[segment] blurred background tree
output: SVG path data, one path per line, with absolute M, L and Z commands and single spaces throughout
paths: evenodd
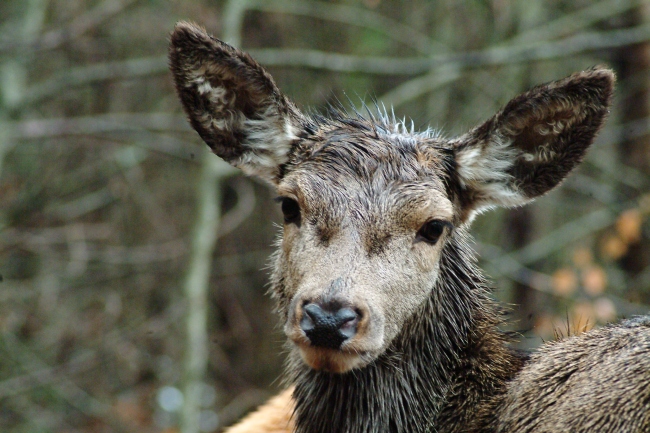
M 513 305 L 510 314 L 523 348 L 534 347 L 558 334 L 575 333 L 618 318 L 648 312 L 650 303 L 650 33 L 649 2 L 636 0 L 475 1 L 313 0 L 166 1 L 158 0 L 5 0 L 0 3 L 0 430 L 4 432 L 135 432 L 214 431 L 230 423 L 278 389 L 284 341 L 265 292 L 266 266 L 280 219 L 270 189 L 255 180 L 247 179 L 212 158 L 186 123 L 167 72 L 167 37 L 177 20 L 195 20 L 215 34 L 249 51 L 272 72 L 280 87 L 302 107 L 320 111 L 339 99 L 357 105 L 375 98 L 424 129 L 428 124 L 453 136 L 485 118 L 515 94 L 533 85 L 602 63 L 614 67 L 620 78 L 611 118 L 582 167 L 560 188 L 527 208 L 493 212 L 476 219 L 474 230 L 483 266 L 496 284 L 495 296 Z

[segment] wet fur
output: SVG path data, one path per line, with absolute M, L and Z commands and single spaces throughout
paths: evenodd
M 349 262 L 390 264 L 398 259 L 405 270 L 431 258 L 392 255 L 397 245 L 417 230 L 422 205 L 433 196 L 439 198 L 440 213 L 452 226 L 429 254 L 438 260 L 431 273 L 436 278 L 383 285 L 395 310 L 407 310 L 417 298 L 413 288 L 428 289 L 428 295 L 404 316 L 391 316 L 393 328 L 386 327 L 389 338 L 379 351 L 360 355 L 363 366 L 338 375 L 309 368 L 292 344 L 287 365 L 288 384 L 295 385 L 293 414 L 285 405 L 270 404 L 251 416 L 237 431 L 276 432 L 281 425 L 300 433 L 423 432 L 650 432 L 650 318 L 639 318 L 545 345 L 529 358 L 509 348 L 509 339 L 498 331 L 502 318 L 469 246 L 468 226 L 475 215 L 493 206 L 520 206 L 556 187 L 581 160 L 605 119 L 613 92 L 614 74 L 605 68 L 594 68 L 536 88 L 514 98 L 494 116 L 462 136 L 449 140 L 431 131 L 415 133 L 385 113 L 370 118 L 338 112 L 328 117 L 303 115 L 278 89 L 269 74 L 247 55 L 210 36 L 194 25 L 182 23 L 173 32 L 169 58 L 178 93 L 192 125 L 215 153 L 236 166 L 277 186 L 283 195 L 294 197 L 301 209 L 301 220 L 287 225 L 275 261 L 271 285 L 283 324 L 291 322 L 297 292 L 307 274 L 315 275 L 325 291 L 354 289 L 346 279 L 335 285 L 328 269 L 319 274 L 314 268 L 347 256 Z M 381 281 L 371 268 L 352 276 Z
M 390 432 L 467 431 L 470 425 L 475 425 L 478 432 L 481 426 L 491 424 L 494 413 L 487 410 L 483 411 L 484 418 L 477 418 L 481 405 L 488 407 L 493 395 L 505 392 L 505 384 L 523 364 L 522 356 L 506 348 L 506 338 L 496 330 L 499 320 L 495 305 L 489 296 L 487 287 L 466 248 L 464 234 L 456 233 L 455 239 L 447 244 L 438 285 L 432 292 L 431 298 L 413 316 L 388 350 L 369 366 L 343 374 L 332 374 L 317 372 L 309 368 L 299 359 L 292 359 L 289 364 L 290 383 L 296 383 L 294 395 L 296 403 L 296 432 L 328 431 L 358 433 L 375 431 Z

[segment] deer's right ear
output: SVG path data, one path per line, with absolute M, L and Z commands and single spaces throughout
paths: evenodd
M 188 23 L 178 23 L 172 33 L 169 53 L 170 65 L 179 97 L 193 127 L 216 154 L 231 164 L 241 169 L 248 174 L 256 175 L 272 183 L 277 183 L 281 165 L 287 162 L 290 152 L 304 130 L 305 118 L 299 111 L 279 90 L 268 72 L 248 55 L 209 35 L 203 29 Z

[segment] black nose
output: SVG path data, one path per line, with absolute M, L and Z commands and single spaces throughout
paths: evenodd
M 322 303 L 314 302 L 303 305 L 303 314 L 300 322 L 300 326 L 310 340 L 312 345 L 332 349 L 339 349 L 343 342 L 356 334 L 359 315 L 352 308 L 346 307 L 342 307 L 339 302 L 332 302 Z

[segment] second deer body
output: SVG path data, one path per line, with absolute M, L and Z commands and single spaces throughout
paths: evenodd
M 179 24 L 171 37 L 170 59 L 179 96 L 193 126 L 216 154 L 236 166 L 273 184 L 279 194 L 284 218 L 284 232 L 272 275 L 272 288 L 286 335 L 292 344 L 287 372 L 294 389 L 290 406 L 276 404 L 257 415 L 255 431 L 277 431 L 278 421 L 300 433 L 433 432 L 650 432 L 650 319 L 639 318 L 548 344 L 529 357 L 510 349 L 508 340 L 498 329 L 502 319 L 468 244 L 468 227 L 475 215 L 493 206 L 520 206 L 554 188 L 580 162 L 607 115 L 615 75 L 605 68 L 594 68 L 536 88 L 511 100 L 501 111 L 463 136 L 448 140 L 431 131 L 415 133 L 385 114 L 376 118 L 348 117 L 339 113 L 327 118 L 302 114 L 278 89 L 269 74 L 255 60 L 189 24 Z M 276 416 L 266 429 L 259 426 L 270 412 Z

